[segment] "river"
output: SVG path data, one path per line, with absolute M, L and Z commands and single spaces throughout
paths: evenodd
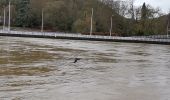
M 106 42 L 88 41 L 61 40 L 49 39 L 23 38 L 5 37 L 0 37 L 0 100 L 170 100 L 170 46 L 163 45 L 147 44 L 123 43 Z M 77 63 L 73 63 L 75 58 L 81 58 Z

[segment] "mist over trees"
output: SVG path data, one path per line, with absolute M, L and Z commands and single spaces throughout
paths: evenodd
M 121 1 L 115 0 L 10 0 L 12 5 L 11 10 L 12 8 L 12 26 L 18 27 L 39 28 L 41 27 L 41 14 L 43 10 L 44 12 L 44 26 L 46 30 L 56 31 L 73 32 L 78 32 L 83 33 L 88 32 L 90 31 L 91 15 L 91 10 L 93 7 L 94 11 L 93 22 L 93 32 L 109 32 L 110 26 L 111 21 L 110 18 L 113 17 L 113 34 L 115 33 L 116 34 L 125 36 L 130 35 L 144 35 L 161 34 L 165 34 L 166 30 L 167 18 L 167 16 L 163 14 L 159 8 L 153 8 L 153 7 L 149 5 L 144 3 L 139 7 L 135 7 L 134 4 L 134 0 Z M 0 0 L 0 15 L 1 20 L 3 20 L 3 9 L 7 9 L 5 10 L 8 11 L 8 4 L 9 0 Z M 2 21 L 1 23 L 2 26 Z

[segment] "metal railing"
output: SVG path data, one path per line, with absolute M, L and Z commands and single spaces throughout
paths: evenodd
M 145 36 L 141 36 L 125 37 L 111 36 L 107 36 L 91 35 L 83 35 L 79 33 L 72 33 L 56 32 L 32 32 L 16 31 L 10 31 L 0 30 L 0 34 L 14 34 L 23 35 L 38 36 L 51 37 L 55 37 L 53 38 L 57 37 L 76 38 L 84 39 L 82 38 L 91 39 L 96 39 L 111 40 L 120 40 L 124 41 L 122 40 L 127 41 L 139 41 L 154 42 L 165 42 L 170 43 L 170 37 L 168 37 L 165 35 L 159 35 Z

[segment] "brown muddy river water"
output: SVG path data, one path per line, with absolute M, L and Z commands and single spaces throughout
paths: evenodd
M 170 46 L 161 45 L 145 44 L 112 43 L 106 42 L 60 40 L 44 39 L 24 38 L 0 37 L 0 100 L 170 100 Z M 75 57 L 82 58 L 77 63 L 73 63 Z

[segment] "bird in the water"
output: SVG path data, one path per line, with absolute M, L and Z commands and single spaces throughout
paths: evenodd
M 81 61 L 81 58 L 75 58 L 73 63 L 77 63 L 80 59 Z

